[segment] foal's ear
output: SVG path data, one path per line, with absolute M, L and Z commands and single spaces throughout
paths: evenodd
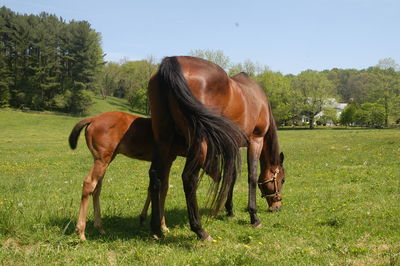
M 282 151 L 280 154 L 280 164 L 282 167 L 284 159 L 284 155 Z

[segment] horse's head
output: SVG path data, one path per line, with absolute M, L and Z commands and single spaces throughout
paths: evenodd
M 263 176 L 260 176 L 258 183 L 259 189 L 261 190 L 262 196 L 266 198 L 269 207 L 268 208 L 269 211 L 279 211 L 282 206 L 282 187 L 285 180 L 285 171 L 283 167 L 284 154 L 281 151 L 280 156 L 280 161 L 279 165 L 269 165 L 268 168 Z

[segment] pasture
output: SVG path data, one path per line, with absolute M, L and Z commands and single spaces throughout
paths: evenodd
M 109 168 L 104 181 L 101 202 L 105 235 L 99 234 L 93 227 L 93 212 L 90 205 L 87 229 L 87 241 L 82 243 L 74 232 L 80 200 L 82 180 L 91 167 L 92 161 L 82 133 L 75 151 L 70 150 L 67 139 L 71 129 L 80 118 L 41 114 L 31 114 L 7 110 L 0 110 L 0 264 L 9 265 L 65 264 L 132 265 L 195 265 L 214 264 L 218 265 L 307 264 L 386 264 L 399 265 L 400 257 L 400 129 L 369 130 L 363 129 L 279 130 L 281 150 L 285 153 L 286 182 L 283 189 L 283 211 L 276 213 L 266 213 L 267 203 L 258 194 L 257 201 L 259 216 L 263 223 L 263 228 L 251 228 L 247 211 L 247 174 L 245 156 L 243 151 L 242 174 L 235 187 L 234 198 L 235 217 L 227 219 L 223 213 L 217 218 L 207 217 L 207 210 L 203 209 L 203 226 L 214 238 L 214 242 L 200 242 L 189 227 L 183 190 L 180 175 L 183 168 L 183 159 L 179 157 L 172 167 L 169 193 L 166 204 L 166 218 L 170 231 L 163 240 L 152 240 L 148 222 L 142 227 L 139 222 L 139 215 L 146 197 L 149 163 L 118 156 Z M 198 193 L 201 207 L 205 207 L 207 193 L 210 182 L 209 178 L 204 177 Z

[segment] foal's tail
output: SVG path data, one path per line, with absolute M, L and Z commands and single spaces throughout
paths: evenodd
M 179 63 L 176 57 L 165 57 L 162 62 L 159 69 L 158 76 L 160 84 L 164 89 L 172 94 L 176 101 L 182 114 L 184 115 L 190 127 L 193 131 L 189 137 L 188 142 L 188 154 L 193 155 L 195 159 L 191 161 L 189 167 L 198 167 L 200 154 L 199 144 L 205 140 L 207 144 L 207 154 L 203 167 L 206 172 L 210 172 L 218 166 L 217 180 L 217 184 L 213 190 L 211 201 L 212 207 L 215 208 L 215 215 L 219 212 L 226 200 L 230 186 L 234 181 L 236 173 L 237 162 L 240 157 L 240 145 L 246 141 L 246 137 L 238 127 L 231 121 L 212 110 L 208 109 L 194 97 L 184 77 Z
M 69 144 L 71 149 L 75 149 L 77 147 L 77 143 L 81 130 L 86 126 L 92 122 L 92 118 L 89 118 L 82 120 L 75 125 L 71 132 L 69 136 Z

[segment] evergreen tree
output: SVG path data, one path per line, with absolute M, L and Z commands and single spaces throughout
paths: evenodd
M 103 64 L 103 54 L 100 44 L 101 36 L 91 28 L 89 23 L 85 21 L 73 21 L 67 23 L 53 15 L 42 13 L 38 15 L 23 15 L 17 14 L 2 6 L 0 10 L 0 106 L 10 105 L 17 108 L 24 107 L 39 110 L 55 110 L 82 113 L 90 105 L 95 78 Z

